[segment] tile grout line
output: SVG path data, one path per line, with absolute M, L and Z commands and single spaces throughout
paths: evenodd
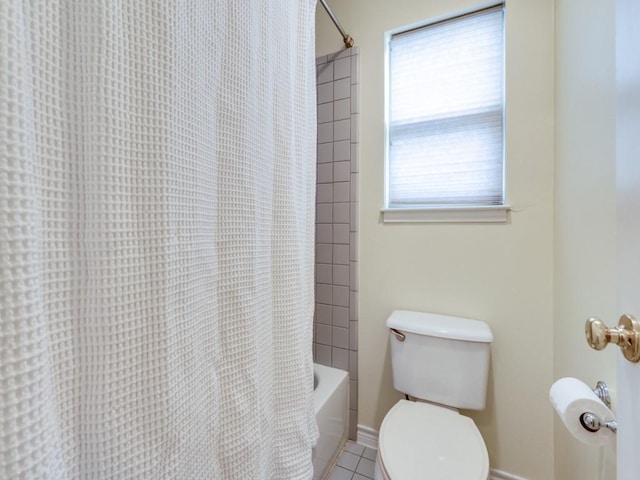
M 327 480 L 373 480 L 374 473 L 373 473 L 376 451 L 352 441 L 348 441 L 343 448 L 336 464 L 329 476 Z

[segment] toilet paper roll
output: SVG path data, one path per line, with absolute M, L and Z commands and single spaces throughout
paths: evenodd
M 568 430 L 573 436 L 584 443 L 594 445 L 603 445 L 609 443 L 615 438 L 615 434 L 605 427 L 601 427 L 598 432 L 590 432 L 583 427 L 580 421 L 581 415 L 586 412 L 590 412 L 596 415 L 604 422 L 615 420 L 613 412 L 601 401 L 588 385 L 575 378 L 566 377 L 558 380 L 551 386 L 549 394 L 550 400 L 554 408 Z

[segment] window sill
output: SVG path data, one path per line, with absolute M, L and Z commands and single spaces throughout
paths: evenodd
M 507 223 L 508 217 L 509 205 L 494 205 L 490 206 L 454 206 L 411 208 L 387 208 L 381 209 L 383 221 L 385 223 Z

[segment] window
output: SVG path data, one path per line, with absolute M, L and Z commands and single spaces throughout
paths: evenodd
M 506 221 L 504 192 L 504 114 L 504 46 L 503 9 L 501 5 L 422 26 L 388 34 L 387 97 L 386 208 L 382 210 L 386 221 Z

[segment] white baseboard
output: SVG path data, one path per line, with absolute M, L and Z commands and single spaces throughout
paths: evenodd
M 378 438 L 379 432 L 373 428 L 358 424 L 357 429 L 357 443 L 370 448 L 378 450 Z M 490 471 L 489 480 L 528 480 L 523 477 L 518 476 L 496 469 L 491 469 Z
M 523 477 L 518 476 L 502 471 L 495 469 L 491 469 L 490 472 L 490 480 L 528 480 Z
M 372 428 L 363 425 L 357 424 L 357 443 L 369 448 L 377 450 L 378 446 L 378 431 Z

